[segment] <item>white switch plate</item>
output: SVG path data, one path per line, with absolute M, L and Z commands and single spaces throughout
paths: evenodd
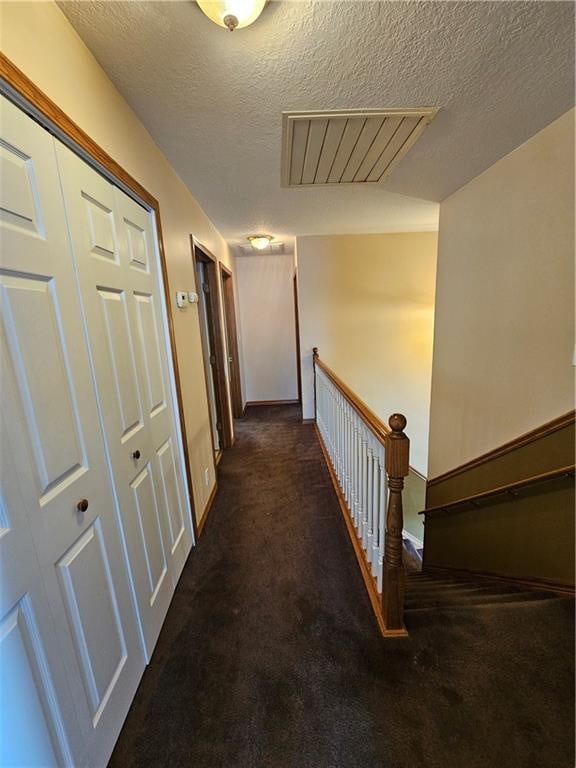
M 178 291 L 176 293 L 176 299 L 177 307 L 180 308 L 184 308 L 188 300 L 187 293 L 188 292 Z

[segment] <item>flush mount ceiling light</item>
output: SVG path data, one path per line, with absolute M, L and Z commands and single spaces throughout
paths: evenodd
M 265 250 L 270 244 L 273 238 L 269 235 L 261 234 L 255 234 L 257 235 L 252 235 L 247 238 L 254 249 L 259 250 Z
M 236 29 L 245 27 L 253 23 L 260 15 L 266 3 L 266 0 L 197 0 L 197 4 L 207 17 L 220 26 L 225 27 L 232 31 Z

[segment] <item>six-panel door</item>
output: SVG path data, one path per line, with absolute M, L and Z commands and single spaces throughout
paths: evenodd
M 177 454 L 177 444 L 160 306 L 160 286 L 157 273 L 151 217 L 148 212 L 94 171 L 62 144 L 56 148 L 85 317 L 102 420 L 123 534 L 128 556 L 142 639 L 146 654 L 150 658 L 172 596 L 174 587 L 192 543 L 191 528 L 185 509 L 184 486 Z
M 0 231 L 1 237 L 0 287 L 2 399 L 2 494 L 0 498 L 0 558 L 2 562 L 2 585 L 0 605 L 0 657 L 2 686 L 2 764 L 103 764 L 110 754 L 144 668 L 119 535 L 113 512 L 113 500 L 74 273 L 52 137 L 13 105 L 2 98 Z

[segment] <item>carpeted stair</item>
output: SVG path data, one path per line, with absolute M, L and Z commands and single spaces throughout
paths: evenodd
M 457 608 L 506 606 L 515 603 L 530 603 L 558 599 L 558 595 L 552 592 L 517 586 L 500 581 L 447 576 L 422 572 L 420 573 L 408 573 L 406 581 L 406 589 L 405 610 L 407 614 L 416 611 L 434 610 L 438 608 Z

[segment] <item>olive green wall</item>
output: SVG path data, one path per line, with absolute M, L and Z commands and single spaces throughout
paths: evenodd
M 500 496 L 481 502 L 477 506 L 463 505 L 446 512 L 426 515 L 424 565 L 458 568 L 488 572 L 526 579 L 538 579 L 574 585 L 575 494 L 573 476 L 547 482 L 519 492 L 516 496 Z M 530 442 L 470 468 L 465 467 L 456 474 L 428 486 L 426 507 L 436 506 L 563 467 L 573 466 L 575 457 L 575 430 L 573 420 L 570 424 L 533 438 Z

